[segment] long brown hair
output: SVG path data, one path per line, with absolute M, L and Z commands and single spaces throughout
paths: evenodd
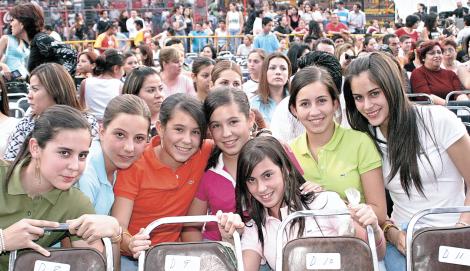
M 35 68 L 31 73 L 31 77 L 33 76 L 37 76 L 39 80 L 56 104 L 61 104 L 70 106 L 77 109 L 81 111 L 84 109 L 79 102 L 77 97 L 77 93 L 75 84 L 74 80 L 64 67 L 58 64 L 54 63 L 44 63 Z
M 407 98 L 405 94 L 401 68 L 392 60 L 391 56 L 381 52 L 374 52 L 367 55 L 353 60 L 348 67 L 348 73 L 346 77 L 343 90 L 346 104 L 347 118 L 352 128 L 367 133 L 373 139 L 379 152 L 384 155 L 378 143 L 384 143 L 377 136 L 376 129 L 371 129 L 369 122 L 358 110 L 356 106 L 351 87 L 351 81 L 362 73 L 367 72 L 370 80 L 380 87 L 386 98 L 389 109 L 388 124 L 387 131 L 393 131 L 393 136 L 389 136 L 386 143 L 389 163 L 391 164 L 390 174 L 384 177 L 389 181 L 397 174 L 399 174 L 401 185 L 407 195 L 410 196 L 410 190 L 413 185 L 420 194 L 424 195 L 422 181 L 418 166 L 418 158 L 423 152 L 428 162 L 430 162 L 419 139 L 419 124 L 423 124 L 424 129 L 423 133 L 431 134 L 425 125 L 420 114 Z
M 269 95 L 270 95 L 269 84 L 267 78 L 267 73 L 271 59 L 280 58 L 285 60 L 287 64 L 288 68 L 288 79 L 283 89 L 289 92 L 290 83 L 289 80 L 292 72 L 290 60 L 283 54 L 279 52 L 274 52 L 269 55 L 264 59 L 261 71 L 260 80 L 258 90 L 258 95 L 260 96 L 263 103 L 268 103 Z

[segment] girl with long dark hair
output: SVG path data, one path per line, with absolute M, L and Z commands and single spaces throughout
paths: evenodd
M 405 270 L 405 244 L 406 228 L 412 216 L 422 209 L 431 208 L 470 205 L 470 193 L 465 194 L 464 184 L 470 185 L 470 171 L 469 166 L 470 139 L 464 126 L 454 114 L 444 107 L 413 105 L 406 97 L 400 68 L 390 57 L 383 53 L 374 52 L 369 55 L 355 59 L 349 66 L 344 89 L 348 120 L 352 128 L 367 133 L 375 142 L 377 149 L 382 153 L 383 171 L 385 188 L 389 190 L 391 198 L 394 204 L 391 219 L 383 224 L 388 242 L 385 263 L 387 270 Z M 448 214 L 439 216 L 429 216 L 421 219 L 421 226 L 469 225 L 470 221 L 470 214 Z
M 244 228 L 242 239 L 242 245 L 244 266 L 246 271 L 259 270 L 262 258 L 266 259 L 268 265 L 274 269 L 276 257 L 276 241 L 277 231 L 283 219 L 292 213 L 300 210 L 341 209 L 346 209 L 346 205 L 335 192 L 303 193 L 300 187 L 307 182 L 293 164 L 282 146 L 275 138 L 268 136 L 254 138 L 247 142 L 240 152 L 237 167 L 236 196 L 238 220 L 230 221 L 240 230 Z M 370 225 L 374 228 L 376 243 L 379 248 L 379 258 L 384 255 L 385 249 L 382 231 L 378 225 L 377 218 L 371 208 L 364 204 L 351 207 L 351 217 L 343 216 L 323 218 L 301 218 L 291 224 L 290 229 L 286 231 L 285 243 L 296 238 L 310 236 L 333 236 L 350 234 L 354 227 L 356 237 L 366 240 L 365 226 Z M 222 224 L 219 229 L 229 228 Z M 247 226 L 240 224 L 241 219 Z M 222 235 L 227 236 L 222 230 Z M 357 221 L 363 221 L 363 224 Z

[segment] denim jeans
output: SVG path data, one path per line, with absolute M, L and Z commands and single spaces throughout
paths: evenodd
M 240 38 L 236 37 L 238 38 L 230 38 L 229 41 L 229 47 L 228 49 L 234 54 L 236 54 L 236 52 L 240 43 Z M 231 35 L 239 35 L 237 34 L 241 31 L 239 30 L 228 30 L 230 36 Z
M 133 259 L 133 258 L 125 256 L 121 256 L 121 271 L 137 271 L 138 269 L 138 261 Z
M 406 257 L 392 244 L 388 242 L 387 242 L 385 258 L 384 257 L 385 266 L 387 270 L 388 271 L 405 271 L 406 269 Z

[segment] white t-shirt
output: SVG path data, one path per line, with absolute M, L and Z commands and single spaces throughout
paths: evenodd
M 262 230 L 264 238 L 264 246 L 259 242 L 257 228 L 256 224 L 248 222 L 241 240 L 242 251 L 247 250 L 251 250 L 257 253 L 263 258 L 265 258 L 270 267 L 275 271 L 276 251 L 276 242 L 277 232 L 282 222 L 277 218 L 267 215 L 265 225 Z M 350 216 L 342 215 L 341 216 L 321 217 L 317 217 L 316 220 L 312 217 L 305 217 L 305 227 L 303 236 L 307 237 L 322 236 L 336 236 L 341 235 L 344 230 L 351 226 L 352 220 Z M 346 209 L 346 205 L 336 192 L 323 192 L 316 195 L 318 197 L 308 206 L 312 210 L 335 210 Z M 289 226 L 287 226 L 283 240 L 283 246 L 289 241 L 297 238 L 298 230 L 296 226 L 288 237 L 287 234 L 291 232 Z M 281 217 L 287 217 L 287 206 L 281 209 Z
M 15 118 L 11 117 L 7 117 L 1 121 L 0 122 L 0 128 L 1 126 L 0 133 L 0 157 L 4 158 L 3 157 L 9 141 L 10 136 L 12 136 L 20 119 Z
M 132 39 L 136 36 L 138 31 L 137 30 L 135 24 L 134 24 L 136 20 L 140 20 L 143 22 L 145 21 L 141 18 L 139 17 L 133 18 L 131 17 L 126 20 L 126 27 L 129 33 L 129 38 Z M 145 22 L 144 24 L 144 29 L 145 27 Z
M 263 32 L 262 21 L 262 19 L 258 17 L 256 17 L 254 22 L 253 25 L 253 35 L 255 36 Z
M 288 143 L 299 136 L 305 132 L 305 129 L 301 122 L 292 115 L 289 111 L 289 102 L 290 96 L 287 96 L 280 102 L 274 111 L 271 122 L 270 127 L 273 136 L 279 140 L 283 141 Z
M 85 101 L 89 112 L 94 115 L 97 120 L 100 121 L 103 119 L 104 112 L 106 107 L 110 100 L 119 95 L 120 95 L 123 84 L 119 79 L 111 78 L 113 79 L 105 79 L 94 77 L 90 77 L 85 80 Z
M 220 47 L 226 44 L 227 42 L 228 31 L 227 30 L 223 31 L 222 29 L 218 28 L 216 29 L 215 30 L 215 34 L 217 37 L 218 44 L 216 45 Z
M 290 96 L 287 96 L 280 102 L 274 111 L 270 125 L 270 127 L 273 136 L 279 140 L 286 142 L 290 142 L 305 132 L 305 129 L 301 122 L 296 118 L 289 112 L 289 102 Z M 342 91 L 339 97 L 342 116 L 340 126 L 347 128 L 351 128 L 347 120 L 344 96 Z
M 430 208 L 463 206 L 465 197 L 464 192 L 464 183 L 463 178 L 450 158 L 446 150 L 453 144 L 467 133 L 466 128 L 456 116 L 450 111 L 444 107 L 440 106 L 417 106 L 417 110 L 429 132 L 425 132 L 423 125 L 418 118 L 419 132 L 419 139 L 431 163 L 430 166 L 424 155 L 420 155 L 420 160 L 418 158 L 419 170 L 425 196 L 420 195 L 414 186 L 410 188 L 410 199 L 406 194 L 400 183 L 399 172 L 388 182 L 388 176 L 391 168 L 388 157 L 386 144 L 379 144 L 383 153 L 383 170 L 385 186 L 390 192 L 390 195 L 394 203 L 392 215 L 392 219 L 400 226 L 404 227 L 409 221 L 414 214 L 421 210 Z M 434 215 L 426 216 L 419 221 L 421 226 L 445 226 L 454 225 L 459 218 L 459 214 L 443 214 L 438 216 Z M 375 128 L 379 139 L 386 141 L 378 128 Z M 437 142 L 437 149 L 436 147 L 433 141 Z M 394 136 L 392 131 L 389 136 Z
M 238 31 L 239 31 L 241 26 L 240 17 L 240 13 L 236 11 L 235 12 L 229 11 L 227 13 L 228 24 L 229 23 L 227 27 L 229 30 Z
M 259 82 L 257 82 L 251 79 L 250 79 L 244 83 L 243 84 L 243 90 L 246 94 L 248 98 L 248 100 L 251 100 L 257 93 Z
M 251 44 L 248 48 L 245 44 L 241 43 L 243 44 L 240 44 L 237 51 L 237 55 L 244 56 L 248 56 L 251 51 L 253 50 L 254 46 Z

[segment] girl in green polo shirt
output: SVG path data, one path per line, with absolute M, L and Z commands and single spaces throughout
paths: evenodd
M 77 189 L 72 187 L 83 171 L 91 140 L 89 124 L 79 110 L 63 105 L 55 105 L 48 108 L 36 121 L 34 129 L 25 141 L 17 158 L 8 168 L 6 164 L 0 164 L 0 256 L 0 269 L 5 270 L 8 263 L 8 252 L 20 249 L 31 248 L 48 257 L 49 253 L 43 248 L 54 244 L 66 237 L 67 233 L 62 231 L 52 232 L 46 236 L 42 227 L 59 227 L 58 222 L 67 222 L 70 228 L 69 233 L 84 237 L 82 239 L 72 237 L 72 246 L 83 247 L 93 247 L 101 251 L 103 247 L 101 242 L 94 242 L 102 237 L 114 237 L 116 243 L 120 237 L 120 230 L 117 221 L 113 218 L 105 216 L 85 215 L 94 213 L 94 209 L 87 197 Z
M 361 192 L 361 202 L 371 205 L 381 224 L 386 219 L 386 212 L 385 193 L 381 168 L 381 158 L 372 140 L 364 133 L 341 127 L 334 120 L 335 113 L 339 107 L 338 91 L 331 76 L 326 70 L 311 65 L 297 72 L 291 83 L 291 94 L 289 102 L 289 110 L 302 124 L 305 128 L 306 132 L 297 138 L 291 143 L 291 147 L 304 172 L 304 178 L 319 185 L 318 190 L 324 190 L 333 191 L 339 194 L 344 201 L 346 199 L 345 190 L 352 187 Z

